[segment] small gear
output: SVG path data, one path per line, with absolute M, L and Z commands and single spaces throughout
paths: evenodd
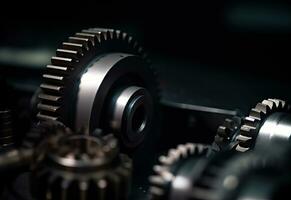
M 150 132 L 153 123 L 158 102 L 158 92 L 156 79 L 154 71 L 150 68 L 143 50 L 133 38 L 126 33 L 118 30 L 99 28 L 92 28 L 75 34 L 73 37 L 69 37 L 69 41 L 62 43 L 61 47 L 56 51 L 56 56 L 52 57 L 51 64 L 46 66 L 46 70 L 43 76 L 43 82 L 40 86 L 41 90 L 38 95 L 38 103 L 37 107 L 39 111 L 37 115 L 40 120 L 57 120 L 62 122 L 73 130 L 79 131 L 84 126 L 89 127 L 90 133 L 97 128 L 116 133 L 116 137 L 120 138 L 124 146 L 131 148 L 135 147 L 142 142 L 146 134 Z
M 215 137 L 212 147 L 213 151 L 216 152 L 228 150 L 234 145 L 235 139 L 241 124 L 241 118 L 237 116 L 234 117 L 230 119 L 228 118 L 227 117 L 224 121 L 222 125 L 218 127 L 216 136 Z
M 167 155 L 159 157 L 159 164 L 154 166 L 153 170 L 156 174 L 149 177 L 149 179 L 151 186 L 149 190 L 150 199 L 167 199 L 171 192 L 171 186 L 175 181 L 176 177 L 178 177 L 179 171 L 185 164 L 189 160 L 193 161 L 193 158 L 197 158 L 204 157 L 209 154 L 211 149 L 208 145 L 188 143 L 184 145 L 180 145 L 175 149 L 170 149 Z
M 125 200 L 128 196 L 130 185 L 132 166 L 131 160 L 125 155 L 119 154 L 117 141 L 113 135 L 107 135 L 103 137 L 95 137 L 84 134 L 70 134 L 72 135 L 62 136 L 56 139 L 53 143 L 48 146 L 47 151 L 42 160 L 37 160 L 34 165 L 31 177 L 32 189 L 32 193 L 36 199 L 43 200 L 59 199 L 64 200 L 70 199 L 75 200 L 83 199 L 84 200 L 94 199 L 107 200 Z
M 257 104 L 256 107 L 251 109 L 249 116 L 246 117 L 242 120 L 242 124 L 240 128 L 238 136 L 236 138 L 238 144 L 235 148 L 236 150 L 240 152 L 244 152 L 249 150 L 253 148 L 255 144 L 257 138 L 260 133 L 260 128 L 261 130 L 263 124 L 267 122 L 270 116 L 275 113 L 290 113 L 290 107 L 285 101 L 278 99 L 267 99 L 269 100 L 264 100 L 260 103 Z M 290 133 L 290 129 L 289 127 L 289 131 Z
M 278 154 L 286 156 L 286 149 L 278 147 L 273 153 L 266 154 L 265 151 L 250 152 L 243 154 L 238 154 L 233 151 L 218 153 L 210 159 L 208 164 L 193 185 L 191 200 L 230 200 L 241 199 L 244 195 L 240 196 L 243 192 L 247 192 L 249 198 L 256 199 L 261 199 L 258 195 L 263 194 L 271 196 L 269 190 L 278 188 L 278 183 L 274 180 L 278 178 L 279 174 L 284 176 L 284 174 L 289 176 L 289 184 L 290 182 L 289 169 L 286 165 L 286 159 L 278 156 Z M 260 192 L 252 189 L 255 187 L 261 188 Z M 263 196 L 265 200 L 267 196 Z M 251 188 L 251 190 L 247 189 Z

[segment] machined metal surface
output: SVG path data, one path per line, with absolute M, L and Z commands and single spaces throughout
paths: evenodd
M 291 114 L 287 113 L 282 113 L 278 112 L 280 113 L 275 113 L 269 116 L 262 125 L 260 129 L 257 137 L 256 140 L 255 148 L 261 148 L 265 146 L 272 145 L 272 143 L 278 143 L 282 144 L 290 142 L 291 134 Z

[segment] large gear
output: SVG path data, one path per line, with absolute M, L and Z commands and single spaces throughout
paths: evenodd
M 158 94 L 155 74 L 146 61 L 144 51 L 133 38 L 126 33 L 118 30 L 98 28 L 92 28 L 75 34 L 73 37 L 69 37 L 69 41 L 62 43 L 61 47 L 56 51 L 56 56 L 52 57 L 51 64 L 46 66 L 46 71 L 43 75 L 43 82 L 40 87 L 38 109 L 39 111 L 37 115 L 40 120 L 46 120 L 48 119 L 61 121 L 67 126 L 77 131 L 84 127 L 89 127 L 91 132 L 96 128 L 100 128 L 109 132 L 114 131 L 126 147 L 134 147 L 141 143 L 151 128 L 156 109 L 156 105 L 158 101 Z
M 261 136 L 265 140 L 261 142 L 259 141 L 262 145 L 266 145 L 271 141 L 268 141 L 276 137 L 281 137 L 286 140 L 288 141 L 291 133 L 290 118 L 289 113 L 290 115 L 290 107 L 285 101 L 278 99 L 267 99 L 269 100 L 264 100 L 256 105 L 256 107 L 251 109 L 250 114 L 242 120 L 242 124 L 240 128 L 238 136 L 236 138 L 238 145 L 234 148 L 240 152 L 245 152 L 255 147 L 253 146 L 258 146 L 258 137 Z M 272 127 L 268 126 L 267 134 L 262 131 L 264 124 L 270 123 L 268 122 L 272 123 Z M 284 121 L 283 128 L 279 126 L 282 121 L 283 120 L 287 119 L 289 126 L 285 125 L 285 121 Z M 276 119 L 270 119 L 273 115 Z M 278 116 L 274 116 L 275 113 Z M 287 116 L 281 116 L 285 114 Z M 275 132 L 272 132 L 274 128 Z M 282 136 L 283 133 L 285 136 Z M 284 138 L 283 137 L 288 137 Z
M 156 200 L 157 199 L 177 199 L 176 194 L 175 182 L 179 182 L 179 179 L 183 176 L 184 166 L 187 161 L 193 162 L 197 162 L 198 158 L 205 157 L 210 153 L 211 147 L 207 145 L 189 143 L 184 145 L 180 145 L 175 149 L 170 149 L 167 155 L 159 157 L 159 164 L 154 166 L 153 170 L 154 170 L 155 174 L 149 177 L 149 179 L 151 186 L 149 190 L 150 199 Z M 181 196 L 187 195 L 189 188 L 185 185 L 185 187 L 183 191 L 180 188 L 180 192 L 186 192 Z M 169 196 L 173 196 L 170 198 Z M 200 162 L 203 163 L 203 161 Z
M 92 199 L 109 200 L 123 200 L 127 199 L 129 192 L 131 176 L 132 166 L 131 160 L 124 154 L 119 154 L 117 141 L 113 135 L 107 135 L 103 137 L 95 137 L 82 134 L 83 135 L 70 134 L 72 135 L 60 137 L 48 146 L 46 154 L 42 158 L 35 161 L 31 178 L 32 182 L 32 193 L 36 199 L 43 200 L 49 200 L 53 199 L 66 200 L 68 199 L 77 200 L 81 199 L 86 200 Z

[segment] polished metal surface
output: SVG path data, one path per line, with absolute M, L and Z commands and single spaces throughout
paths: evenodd
M 290 141 L 291 135 L 291 114 L 287 113 L 282 113 L 278 112 L 280 113 L 275 113 L 271 115 L 267 118 L 263 124 L 260 129 L 257 137 L 256 140 L 255 148 L 261 148 L 267 145 L 271 147 L 273 143 L 278 143 L 282 144 L 291 142 Z
M 133 86 L 124 89 L 117 98 L 114 104 L 113 112 L 113 116 L 110 124 L 113 130 L 121 134 L 121 133 L 126 134 L 126 138 L 134 143 L 138 142 L 139 143 L 143 138 L 151 125 L 151 123 L 153 112 L 153 103 L 152 98 L 145 88 Z
M 100 87 L 107 87 L 109 91 L 111 85 L 104 85 L 104 79 L 106 78 L 110 81 L 114 82 L 115 80 L 113 76 L 109 77 L 112 70 L 114 70 L 114 65 L 125 57 L 133 56 L 132 55 L 119 53 L 113 53 L 111 54 L 107 54 L 99 57 L 94 61 L 92 63 L 87 70 L 82 76 L 80 81 L 78 94 L 77 101 L 76 118 L 75 122 L 76 126 L 76 130 L 78 130 L 84 126 L 90 127 L 90 122 L 93 106 L 96 97 L 100 101 L 105 98 L 104 94 L 100 94 Z M 121 69 L 122 71 L 125 69 Z M 114 74 L 115 76 L 118 74 Z

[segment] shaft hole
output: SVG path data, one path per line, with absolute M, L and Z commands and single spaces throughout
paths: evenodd
M 146 121 L 147 119 L 145 107 L 142 105 L 138 107 L 133 114 L 132 121 L 132 130 L 137 133 L 139 133 L 143 131 L 146 125 Z

